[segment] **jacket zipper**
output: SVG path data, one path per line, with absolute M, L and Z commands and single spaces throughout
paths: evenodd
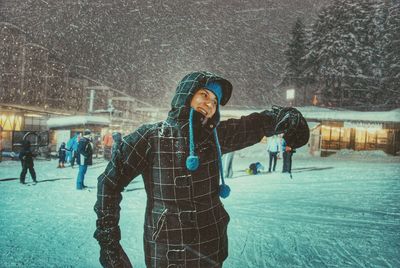
M 152 236 L 153 241 L 156 241 L 164 225 L 166 218 L 166 214 L 168 211 L 168 209 L 165 209 L 162 213 L 159 219 L 158 220 L 156 225 L 157 225 L 156 229 Z

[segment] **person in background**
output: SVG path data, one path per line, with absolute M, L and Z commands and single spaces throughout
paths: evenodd
M 65 142 L 62 142 L 58 151 L 59 161 L 58 168 L 63 168 L 65 167 L 66 153 L 68 149 L 66 149 L 66 145 Z
M 105 159 L 109 161 L 111 160 L 112 151 L 113 139 L 112 135 L 111 130 L 108 130 L 108 133 L 104 135 L 103 140 L 103 154 Z
M 22 143 L 22 148 L 20 153 L 19 154 L 19 158 L 21 162 L 22 168 L 22 170 L 20 174 L 20 182 L 21 184 L 25 184 L 25 179 L 28 169 L 34 183 L 37 183 L 36 177 L 36 173 L 34 167 L 34 161 L 33 159 L 34 155 L 31 149 L 31 144 L 29 140 L 24 140 Z
M 267 151 L 269 154 L 269 165 L 268 172 L 271 172 L 271 167 L 272 169 L 272 171 L 275 172 L 277 160 L 278 157 L 280 152 L 280 148 L 281 146 L 280 141 L 278 135 L 273 135 L 275 136 L 270 137 L 267 142 Z M 273 167 L 272 165 L 273 162 Z
M 256 175 L 260 173 L 262 169 L 263 170 L 264 170 L 264 166 L 259 162 L 255 162 L 250 164 L 248 169 L 246 169 L 246 173 L 250 175 Z
M 73 168 L 77 158 L 78 145 L 80 138 L 80 133 L 78 132 L 76 132 L 73 137 L 71 137 L 67 144 L 68 153 L 70 154 L 70 164 L 72 168 Z
M 292 156 L 294 152 L 295 154 L 295 149 L 288 145 L 285 139 L 283 138 L 282 137 L 282 142 L 283 160 L 283 166 L 282 173 L 290 173 L 291 176 L 292 160 Z
M 222 157 L 224 165 L 224 174 L 225 178 L 232 178 L 233 176 L 233 160 L 235 152 L 233 151 L 234 152 L 230 152 L 223 155 Z
M 122 134 L 119 132 L 113 132 L 112 135 L 113 142 L 112 144 L 111 155 L 111 159 L 115 159 L 114 158 L 117 152 L 119 147 L 120 147 L 122 140 Z
M 81 190 L 85 188 L 86 188 L 84 181 L 88 166 L 93 164 L 92 163 L 93 151 L 93 146 L 91 138 L 91 131 L 88 129 L 86 129 L 83 134 L 84 134 L 82 138 L 80 138 L 78 145 L 77 155 L 77 159 L 79 166 L 79 171 L 77 177 L 76 186 L 77 190 Z
M 0 162 L 2 161 L 2 157 L 3 145 L 2 128 L 2 126 L 0 126 Z
M 93 153 L 95 156 L 95 158 L 98 158 L 98 156 L 102 148 L 102 143 L 101 136 L 99 135 L 95 135 L 92 137 L 93 149 L 94 147 L 93 152 Z

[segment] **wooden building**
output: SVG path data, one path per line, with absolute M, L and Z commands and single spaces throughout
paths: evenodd
M 308 123 L 310 130 L 310 139 L 308 143 L 310 154 L 325 156 L 344 149 L 359 151 L 370 150 L 381 150 L 392 155 L 399 155 L 400 151 L 400 109 L 383 112 L 363 112 L 347 110 L 336 110 L 312 106 L 307 107 L 296 107 L 302 112 Z M 229 118 L 238 118 L 243 115 L 261 111 L 263 109 L 251 110 L 231 110 L 222 108 L 221 115 L 222 120 Z
M 358 151 L 369 150 L 382 150 L 389 154 L 396 155 L 400 154 L 400 109 L 383 112 L 364 112 L 344 110 L 337 110 L 315 107 L 305 107 L 299 109 L 303 114 L 309 123 L 311 134 L 309 144 L 311 154 L 320 153 L 322 157 L 340 150 L 345 149 Z

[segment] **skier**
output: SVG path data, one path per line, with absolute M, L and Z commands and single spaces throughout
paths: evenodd
M 19 158 L 21 162 L 22 168 L 22 170 L 20 176 L 20 182 L 21 184 L 25 184 L 25 179 L 28 169 L 34 183 L 37 183 L 35 170 L 34 167 L 34 163 L 33 159 L 34 155 L 31 149 L 31 144 L 29 140 L 24 140 L 22 143 L 22 148 L 20 153 L 19 154 Z
M 88 129 L 86 129 L 83 136 L 79 141 L 77 153 L 77 160 L 79 164 L 79 171 L 77 177 L 76 186 L 77 190 L 81 190 L 85 188 L 84 181 L 88 166 L 93 164 L 92 163 L 93 149 L 93 145 L 91 139 L 91 131 Z
M 221 160 L 221 154 L 245 148 L 259 142 L 265 135 L 270 136 L 276 133 L 285 133 L 288 142 L 296 148 L 305 144 L 309 136 L 309 129 L 300 112 L 292 108 L 284 108 L 250 114 L 239 119 L 231 119 L 220 122 L 220 105 L 225 105 L 231 96 L 232 86 L 230 82 L 214 74 L 207 72 L 194 72 L 185 76 L 177 87 L 167 119 L 159 123 L 142 125 L 134 132 L 124 137 L 117 153 L 98 179 L 97 201 L 94 207 L 98 217 L 96 224 L 97 228 L 94 234 L 100 245 L 100 263 L 105 267 L 132 267 L 129 259 L 120 244 L 121 235 L 119 225 L 121 192 L 139 173 L 143 177 L 147 198 L 144 228 L 144 241 L 145 261 L 147 267 L 221 267 L 228 254 L 227 228 L 229 217 L 219 197 L 226 198 L 230 192 L 230 188 L 224 182 Z

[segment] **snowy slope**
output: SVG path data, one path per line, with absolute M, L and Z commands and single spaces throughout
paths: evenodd
M 400 179 L 400 159 L 377 153 L 360 154 L 348 152 L 338 156 L 326 158 L 308 157 L 305 148 L 293 156 L 293 181 L 285 174 L 277 173 L 248 176 L 243 170 L 252 162 L 260 161 L 266 166 L 265 145 L 259 144 L 234 154 L 234 177 L 226 181 L 232 189 L 232 195 L 223 202 L 231 217 L 229 228 L 229 257 L 223 266 L 228 268 L 262 267 L 400 267 L 399 255 L 400 247 Z M 91 191 L 75 191 L 76 168 L 56 169 L 57 161 L 35 161 L 39 183 L 35 185 L 20 185 L 17 180 L 4 180 L 19 177 L 20 163 L 10 161 L 0 162 L 0 267 L 99 267 L 97 242 L 92 237 L 95 227 L 96 216 L 92 209 L 96 198 L 95 181 L 107 164 L 99 159 L 88 171 L 86 182 Z M 121 218 L 122 244 L 137 268 L 144 268 L 143 246 L 142 239 L 145 198 L 142 179 L 137 177 L 127 188 L 123 195 Z M 278 170 L 283 165 L 279 159 Z

